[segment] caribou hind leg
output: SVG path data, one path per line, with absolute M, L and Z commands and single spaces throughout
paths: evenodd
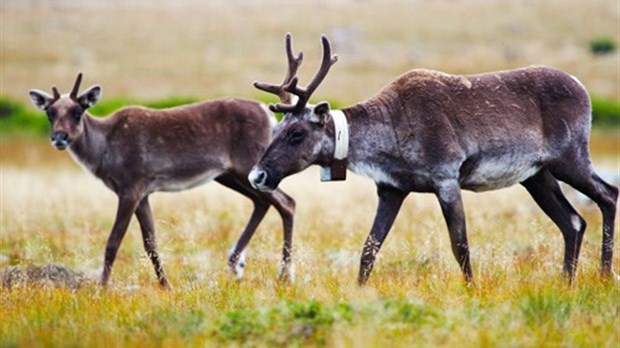
M 606 277 L 612 276 L 612 267 L 614 236 L 614 226 L 618 194 L 618 189 L 606 182 L 595 173 L 591 175 L 593 183 L 593 189 L 589 195 L 597 204 L 602 212 L 603 220 L 602 248 L 601 265 L 601 274 Z
M 152 214 L 148 198 L 146 195 L 140 202 L 135 212 L 135 214 L 139 222 L 145 250 L 153 265 L 160 285 L 163 289 L 170 290 L 171 287 L 168 281 L 162 265 L 160 256 L 157 250 L 157 245 L 155 235 L 155 231 Z
M 231 250 L 228 257 L 228 264 L 232 272 L 238 279 L 242 277 L 245 264 L 244 252 L 256 229 L 266 214 L 271 204 L 274 205 L 282 217 L 284 230 L 284 239 L 282 269 L 280 275 L 282 278 L 284 270 L 287 276 L 289 276 L 290 266 L 291 261 L 290 254 L 292 246 L 292 239 L 293 217 L 295 206 L 295 201 L 279 189 L 271 193 L 257 191 L 252 188 L 243 175 L 237 176 L 233 174 L 228 174 L 214 179 L 221 184 L 238 192 L 252 200 L 254 204 L 254 210 L 243 232 Z
M 468 284 L 473 282 L 473 274 L 470 262 L 470 256 L 466 230 L 465 215 L 461 196 L 460 187 L 457 181 L 446 183 L 438 185 L 437 195 L 443 215 L 447 225 L 452 249 L 454 255 L 462 271 L 465 280 Z
M 616 207 L 618 195 L 618 189 L 601 179 L 594 171 L 591 164 L 588 160 L 585 164 L 571 164 L 561 168 L 551 168 L 551 173 L 558 179 L 565 182 L 591 199 L 596 203 L 601 211 L 603 220 L 602 235 L 601 275 L 607 277 L 612 276 L 612 266 L 614 235 L 614 224 L 616 212 Z
M 565 249 L 563 270 L 568 277 L 571 284 L 574 279 L 576 269 L 584 232 L 586 228 L 586 222 L 571 205 L 565 197 L 557 181 L 548 170 L 545 169 L 521 183 L 527 190 L 540 207 L 551 219 L 559 228 L 563 236 L 565 244 Z

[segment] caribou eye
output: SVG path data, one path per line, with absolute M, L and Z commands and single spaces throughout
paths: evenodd
M 71 115 L 74 119 L 74 120 L 79 121 L 83 113 L 83 111 L 81 108 L 77 107 L 75 108 L 74 108 L 70 111 Z
M 57 116 L 57 112 L 56 109 L 47 109 L 46 111 L 47 117 L 49 121 L 53 121 L 56 117 Z
M 306 135 L 305 131 L 301 129 L 296 129 L 289 132 L 286 137 L 287 143 L 291 145 L 297 145 L 301 143 L 304 139 Z

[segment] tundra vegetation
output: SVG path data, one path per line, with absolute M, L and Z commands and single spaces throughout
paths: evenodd
M 408 197 L 379 258 L 373 277 L 364 288 L 356 284 L 360 250 L 376 206 L 373 182 L 351 174 L 345 183 L 318 183 L 318 171 L 312 169 L 283 181 L 282 188 L 298 199 L 294 256 L 297 272 L 295 281 L 287 285 L 276 280 L 281 243 L 281 221 L 275 210 L 268 213 L 249 247 L 246 277 L 239 283 L 229 272 L 225 255 L 252 211 L 252 204 L 217 184 L 175 194 L 155 194 L 152 199 L 162 257 L 175 290 L 162 292 L 154 281 L 149 258 L 145 255 L 138 224 L 132 222 L 117 257 L 114 280 L 105 292 L 96 283 L 102 267 L 101 252 L 114 216 L 116 197 L 99 182 L 77 167 L 69 157 L 52 149 L 47 140 L 19 139 L 2 143 L 2 236 L 0 251 L 2 266 L 58 264 L 80 272 L 93 281 L 82 283 L 78 289 L 31 284 L 0 289 L 0 343 L 4 346 L 70 345 L 93 346 L 179 346 L 213 344 L 266 346 L 270 345 L 393 346 L 550 346 L 615 347 L 620 343 L 618 281 L 602 281 L 599 276 L 601 215 L 596 206 L 570 195 L 589 225 L 584 238 L 575 284 L 569 288 L 561 275 L 562 237 L 553 223 L 533 204 L 526 190 L 516 187 L 486 194 L 464 193 L 476 286 L 467 288 L 450 251 L 450 244 L 436 199 L 431 195 L 413 194 Z M 607 135 L 593 138 L 594 160 L 601 167 L 614 169 L 619 138 Z M 620 267 L 616 242 L 614 270 Z
M 102 116 L 130 103 L 159 107 L 226 96 L 263 97 L 251 84 L 252 80 L 279 81 L 282 71 L 281 36 L 288 30 L 295 35 L 297 47 L 316 48 L 316 38 L 324 32 L 333 38 L 341 62 L 312 101 L 331 96 L 334 109 L 364 99 L 404 71 L 418 66 L 465 75 L 542 63 L 570 72 L 583 82 L 593 96 L 593 109 L 618 115 L 618 50 L 602 55 L 592 55 L 587 44 L 596 37 L 609 37 L 618 45 L 616 3 L 612 1 L 510 1 L 318 1 L 265 2 L 184 0 L 167 3 L 140 1 L 76 2 L 71 0 L 25 2 L 8 0 L 1 3 L 0 156 L 0 264 L 2 276 L 35 270 L 55 270 L 55 264 L 80 273 L 63 272 L 63 277 L 85 277 L 78 285 L 51 286 L 34 282 L 0 288 L 0 347 L 43 346 L 308 346 L 473 347 L 524 346 L 617 347 L 620 343 L 619 280 L 603 281 L 599 278 L 601 217 L 598 208 L 566 188 L 567 196 L 588 222 L 574 285 L 569 288 L 561 277 L 562 235 L 520 186 L 489 193 L 463 193 L 476 285 L 466 288 L 454 259 L 437 199 L 428 194 L 410 194 L 382 249 L 372 279 L 363 287 L 356 286 L 360 251 L 377 206 L 373 182 L 351 174 L 345 183 L 319 183 L 316 167 L 282 182 L 282 188 L 297 200 L 294 251 L 297 278 L 287 285 L 276 280 L 282 244 L 281 219 L 271 208 L 249 247 L 245 278 L 238 283 L 229 273 L 226 255 L 253 211 L 252 203 L 218 184 L 174 194 L 156 193 L 151 200 L 161 253 L 174 291 L 162 292 L 154 281 L 151 262 L 144 252 L 139 226 L 134 220 L 117 255 L 112 285 L 104 292 L 96 283 L 102 267 L 101 256 L 116 210 L 116 196 L 69 158 L 49 146 L 47 119 L 26 100 L 27 89 L 59 82 L 81 71 L 107 88 L 105 98 L 90 111 Z M 620 139 L 617 115 L 594 128 L 590 144 L 595 168 L 617 175 Z M 316 51 L 309 51 L 305 66 L 318 66 Z M 617 233 L 612 268 L 620 270 Z M 321 14 L 298 23 L 319 6 Z M 33 271 L 32 277 L 48 276 Z

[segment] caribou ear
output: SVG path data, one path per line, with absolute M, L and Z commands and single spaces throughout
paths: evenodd
M 38 108 L 42 110 L 46 110 L 53 102 L 54 98 L 44 92 L 39 90 L 34 89 L 29 91 L 29 96 L 32 103 Z
M 98 102 L 102 94 L 102 89 L 99 85 L 95 85 L 90 87 L 79 96 L 77 101 L 84 109 L 88 109 Z
M 311 122 L 316 123 L 320 125 L 325 125 L 329 119 L 330 115 L 330 106 L 328 102 L 324 101 L 316 105 L 313 109 L 310 119 Z

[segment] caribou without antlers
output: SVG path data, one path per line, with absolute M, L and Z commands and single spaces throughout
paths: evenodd
M 73 158 L 117 194 L 119 200 L 116 218 L 107 242 L 101 284 L 107 285 L 114 260 L 131 218 L 135 214 L 139 222 L 145 249 L 153 264 L 160 286 L 170 288 L 156 246 L 154 224 L 148 198 L 151 193 L 158 191 L 179 191 L 191 188 L 213 180 L 246 196 L 254 203 L 254 210 L 248 223 L 229 255 L 228 264 L 237 277 L 241 277 L 244 265 L 244 250 L 258 225 L 271 205 L 277 209 L 283 220 L 284 238 L 282 267 L 280 275 L 286 277 L 292 272 L 290 254 L 292 243 L 293 216 L 295 208 L 295 201 L 279 189 L 269 193 L 253 190 L 247 180 L 247 175 L 269 142 L 273 115 L 260 103 L 239 99 L 226 99 L 203 102 L 162 110 L 133 107 L 124 108 L 104 118 L 94 118 L 85 111 L 101 99 L 101 86 L 92 86 L 78 96 L 82 76 L 80 72 L 70 94 L 61 96 L 56 87 L 52 88 L 53 96 L 37 90 L 31 90 L 29 94 L 34 105 L 46 112 L 52 127 L 51 142 L 59 151 L 68 148 Z
M 297 88 L 297 77 L 279 87 L 264 88 L 265 84 L 255 83 L 256 87 L 272 93 L 291 93 L 299 97 L 297 103 L 272 105 L 271 110 L 285 113 L 283 120 L 275 127 L 273 140 L 250 174 L 249 179 L 254 187 L 266 191 L 275 189 L 284 177 L 298 172 L 313 164 L 328 167 L 344 162 L 351 171 L 375 180 L 379 201 L 376 216 L 362 252 L 358 282 L 363 285 L 370 275 L 376 256 L 409 192 L 431 192 L 437 196 L 448 228 L 452 249 L 466 281 L 473 281 L 461 193 L 461 189 L 476 191 L 494 190 L 520 183 L 559 228 L 564 238 L 565 246 L 563 269 L 569 280 L 573 280 L 586 223 L 565 198 L 557 181 L 563 181 L 586 195 L 599 205 L 603 218 L 601 273 L 606 276 L 611 275 L 615 216 L 618 189 L 602 180 L 594 171 L 588 149 L 591 115 L 590 99 L 583 85 L 571 75 L 548 67 L 534 66 L 515 70 L 468 76 L 451 75 L 434 71 L 416 69 L 405 73 L 386 86 L 370 99 L 341 110 L 330 110 L 328 103 L 322 102 L 315 106 L 307 106 L 308 99 L 336 61 L 331 55 L 330 42 L 323 36 L 323 61 L 318 73 L 306 89 Z M 287 48 L 291 37 L 287 33 Z

